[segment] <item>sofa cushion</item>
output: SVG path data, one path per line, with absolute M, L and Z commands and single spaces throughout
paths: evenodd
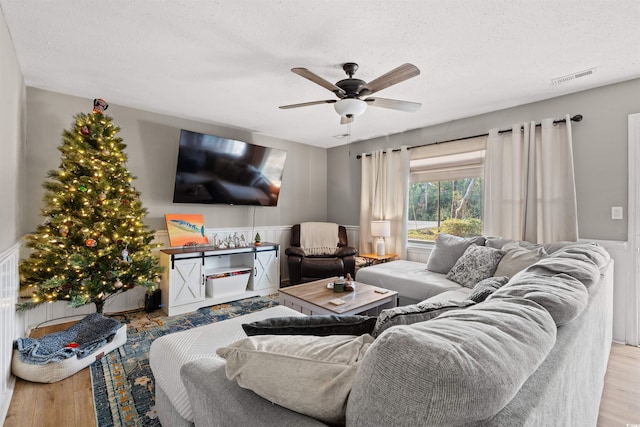
M 521 246 L 516 242 L 511 242 L 502 246 L 502 250 L 506 252 L 501 260 L 495 272 L 495 276 L 505 276 L 510 278 L 517 273 L 523 270 L 527 267 L 548 256 L 545 250 L 541 247 L 529 249 Z
M 466 249 L 464 253 L 456 262 L 447 275 L 447 278 L 456 282 L 465 287 L 472 288 L 480 281 L 489 277 L 492 277 L 499 263 L 505 252 L 501 250 L 483 246 L 471 245 Z
M 554 257 L 565 258 L 570 258 L 592 263 L 598 267 L 601 268 L 607 265 L 610 260 L 610 255 L 603 247 L 595 243 L 577 243 L 566 246 L 554 253 Z
M 402 325 L 407 325 L 432 319 L 445 312 L 456 309 L 464 308 L 474 304 L 471 300 L 434 302 L 427 300 L 416 304 L 409 305 L 383 310 L 379 315 L 372 334 L 375 337 L 379 336 L 382 332 L 393 326 Z
M 226 372 L 228 379 L 237 381 L 238 385 L 251 390 L 265 399 L 294 411 L 302 413 L 329 423 L 337 423 L 343 421 L 347 399 L 360 362 L 373 340 L 371 335 L 363 335 L 358 337 L 341 335 L 323 337 L 295 335 L 262 335 L 247 338 L 217 350 L 217 354 L 226 360 Z
M 440 233 L 435 240 L 435 247 L 431 252 L 427 262 L 427 270 L 444 274 L 448 273 L 455 263 L 460 258 L 467 248 L 473 244 L 480 245 L 484 245 L 485 239 L 482 235 L 468 238 L 464 238 L 443 233 Z
M 497 277 L 498 276 L 485 279 L 477 283 L 473 288 L 471 292 L 467 297 L 470 300 L 479 303 L 487 299 L 487 297 L 506 284 L 509 280 L 509 278 L 505 276 Z
M 241 325 L 247 336 L 264 335 L 313 335 L 317 336 L 340 335 L 356 335 L 371 334 L 376 324 L 377 317 L 373 317 L 358 315 L 345 316 L 333 315 L 316 315 L 301 317 L 296 316 L 290 317 L 275 317 Z
M 563 273 L 576 279 L 588 288 L 597 283 L 600 279 L 600 270 L 596 265 L 588 261 L 565 257 L 560 257 L 555 254 L 551 257 L 543 259 L 527 268 L 524 272 L 530 272 L 545 276 L 552 276 Z
M 540 248 L 544 249 L 547 254 L 551 254 L 564 247 L 568 245 L 576 244 L 575 242 L 565 241 L 548 243 L 546 244 L 537 244 L 525 241 L 501 238 L 502 237 L 486 237 L 485 246 L 501 249 L 505 245 L 511 243 L 515 243 L 524 248 L 529 249 L 535 249 Z
M 580 315 L 587 305 L 589 293 L 583 284 L 575 278 L 563 273 L 552 276 L 546 276 L 530 272 L 524 272 L 517 275 L 506 285 L 498 290 L 488 297 L 486 301 L 493 301 L 499 299 L 508 299 L 514 297 L 524 298 L 538 303 L 550 313 L 557 326 L 568 323 Z
M 361 364 L 349 398 L 346 415 L 347 425 L 362 426 L 385 425 L 431 425 L 435 426 L 474 425 L 495 415 L 516 395 L 523 384 L 545 359 L 555 342 L 557 328 L 548 312 L 533 301 L 514 298 L 510 300 L 486 302 L 460 310 L 452 310 L 430 321 L 391 328 L 375 340 Z

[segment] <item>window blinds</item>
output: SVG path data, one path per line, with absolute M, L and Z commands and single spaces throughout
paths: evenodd
M 484 163 L 487 135 L 473 138 L 454 141 L 438 144 L 431 144 L 411 149 L 410 172 L 410 179 L 411 183 L 420 182 L 446 181 L 476 177 L 482 177 L 484 173 Z

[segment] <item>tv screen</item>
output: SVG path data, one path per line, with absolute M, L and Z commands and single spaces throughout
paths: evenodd
M 194 203 L 240 205 L 276 206 L 279 198 L 281 183 L 287 152 L 279 149 L 260 146 L 240 141 L 185 130 L 181 130 L 173 202 L 178 203 Z

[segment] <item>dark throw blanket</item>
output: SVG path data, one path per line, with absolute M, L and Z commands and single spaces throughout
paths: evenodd
M 98 348 L 104 345 L 112 339 L 122 324 L 117 320 L 105 317 L 99 313 L 94 313 L 88 315 L 66 330 L 49 334 L 37 339 L 31 338 L 18 338 L 14 343 L 14 348 L 18 350 L 21 360 L 26 363 L 40 365 L 64 360 L 75 356 L 79 359 L 86 357 Z

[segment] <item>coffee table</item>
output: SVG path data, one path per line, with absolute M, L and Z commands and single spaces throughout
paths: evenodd
M 285 306 L 308 315 L 319 315 L 334 314 L 343 315 L 364 314 L 372 316 L 378 315 L 384 309 L 397 307 L 397 292 L 390 290 L 354 281 L 355 291 L 338 293 L 327 287 L 327 284 L 333 282 L 337 277 L 328 278 L 279 289 L 279 304 Z M 337 299 L 343 300 L 345 304 L 335 305 L 331 301 Z

